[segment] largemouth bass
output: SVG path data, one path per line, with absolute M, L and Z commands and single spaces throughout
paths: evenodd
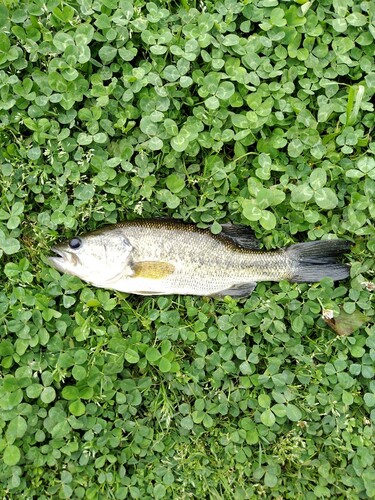
M 327 276 L 337 281 L 349 277 L 349 266 L 339 263 L 339 258 L 349 250 L 351 244 L 343 240 L 327 240 L 293 244 L 289 247 L 273 251 L 259 251 L 259 244 L 249 229 L 242 225 L 223 224 L 221 234 L 213 235 L 209 229 L 199 229 L 195 225 L 160 219 L 128 221 L 105 227 L 53 247 L 54 256 L 48 258 L 51 265 L 62 272 L 77 276 L 95 286 L 141 295 L 156 295 L 177 294 L 221 297 L 225 296 L 242 297 L 250 295 L 258 282 L 288 280 L 292 282 L 316 282 Z

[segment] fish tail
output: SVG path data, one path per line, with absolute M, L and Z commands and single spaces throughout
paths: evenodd
M 352 244 L 344 240 L 323 240 L 296 244 L 292 245 L 286 249 L 287 256 L 292 260 L 293 271 L 292 275 L 289 279 L 293 282 L 316 282 L 326 277 L 332 278 L 334 280 L 339 280 L 347 278 L 350 273 L 350 266 L 340 263 L 340 258 L 349 251 Z

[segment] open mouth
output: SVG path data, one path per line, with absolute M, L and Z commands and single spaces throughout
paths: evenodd
M 48 256 L 48 260 L 50 264 L 53 267 L 59 270 L 63 271 L 66 261 L 64 254 L 64 253 L 57 248 L 52 246 L 51 251 L 55 254 L 53 255 Z
M 62 252 L 57 248 L 56 247 L 52 247 L 51 249 L 54 253 L 55 255 L 52 256 L 52 258 L 63 258 L 64 256 Z

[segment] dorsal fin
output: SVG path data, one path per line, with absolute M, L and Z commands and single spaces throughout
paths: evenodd
M 218 235 L 219 236 L 230 240 L 238 246 L 245 249 L 259 249 L 259 243 L 251 229 L 244 225 L 237 224 L 225 223 L 226 224 L 221 224 L 222 230 Z

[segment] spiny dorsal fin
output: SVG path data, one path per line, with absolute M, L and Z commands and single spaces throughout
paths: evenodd
M 139 278 L 160 279 L 164 278 L 172 274 L 175 269 L 174 265 L 167 262 L 155 261 L 142 261 L 134 263 L 134 273 L 131 278 Z
M 219 236 L 230 240 L 240 247 L 248 249 L 259 249 L 259 242 L 254 235 L 254 233 L 247 226 L 236 224 L 227 223 L 225 224 L 221 224 L 222 230 L 218 235 Z

